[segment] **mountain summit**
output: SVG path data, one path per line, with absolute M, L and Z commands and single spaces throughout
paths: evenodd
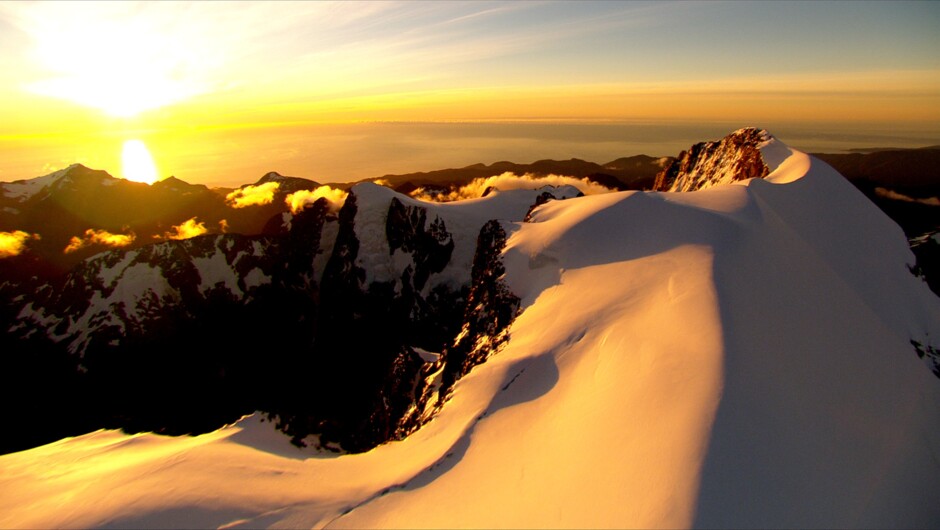
M 765 178 L 788 155 L 789 149 L 773 137 L 769 132 L 751 127 L 737 130 L 719 141 L 697 143 L 688 150 L 681 153 L 678 158 L 670 161 L 656 177 L 653 187 L 653 191 L 691 191 L 753 178 Z

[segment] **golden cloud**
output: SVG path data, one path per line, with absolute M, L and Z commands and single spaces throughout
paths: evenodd
M 163 239 L 181 240 L 190 238 L 205 234 L 208 231 L 205 226 L 205 223 L 196 221 L 196 216 L 178 225 L 171 226 L 172 230 L 164 233 Z
M 25 249 L 27 241 L 31 239 L 40 239 L 39 234 L 32 234 L 19 230 L 11 232 L 0 232 L 0 259 L 19 255 Z
M 123 247 L 132 243 L 136 238 L 136 234 L 114 234 L 102 229 L 97 230 L 93 229 L 87 229 L 82 237 L 75 236 L 71 237 L 69 244 L 64 248 L 64 253 L 70 253 L 92 245 L 101 245 L 111 247 Z
M 328 200 L 333 210 L 338 210 L 343 204 L 348 194 L 346 191 L 328 186 L 321 186 L 313 190 L 301 190 L 291 194 L 286 197 L 285 202 L 290 207 L 291 212 L 295 214 L 302 210 L 305 205 L 313 203 L 320 198 L 324 198 Z
M 258 185 L 250 185 L 236 190 L 226 195 L 226 203 L 233 208 L 242 208 L 250 206 L 270 204 L 273 200 L 274 194 L 279 188 L 280 182 L 268 182 Z
M 426 192 L 424 188 L 418 188 L 411 193 L 412 197 L 421 200 L 439 202 L 447 202 L 481 197 L 487 189 L 492 188 L 504 191 L 520 189 L 538 189 L 545 186 L 573 186 L 586 195 L 606 193 L 617 191 L 594 182 L 585 177 L 579 179 L 575 177 L 551 174 L 546 176 L 537 176 L 529 173 L 519 176 L 509 171 L 502 174 L 485 178 L 478 178 L 463 186 L 446 194 L 434 194 Z

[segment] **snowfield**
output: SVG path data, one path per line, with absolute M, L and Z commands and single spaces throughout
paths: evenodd
M 771 173 L 766 180 L 750 180 L 687 193 L 621 192 L 556 201 L 540 206 L 528 223 L 504 223 L 510 237 L 504 253 L 507 283 L 522 300 L 523 311 L 512 325 L 507 347 L 458 382 L 453 397 L 436 418 L 409 437 L 362 454 L 336 455 L 300 451 L 256 415 L 202 437 L 175 437 L 103 431 L 0 457 L 0 527 L 333 527 L 337 528 L 548 527 L 931 527 L 940 520 L 940 382 L 916 355 L 909 340 L 940 345 L 940 300 L 907 270 L 913 259 L 901 230 L 828 165 L 775 141 L 764 147 Z M 434 207 L 458 221 L 463 211 L 456 205 Z

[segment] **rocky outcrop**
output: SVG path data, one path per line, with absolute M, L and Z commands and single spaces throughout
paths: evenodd
M 457 380 L 467 374 L 472 367 L 483 362 L 506 341 L 508 328 L 519 310 L 520 299 L 511 292 L 503 280 L 505 269 L 501 260 L 501 253 L 506 243 L 506 232 L 499 221 L 491 220 L 481 230 L 473 263 L 471 288 L 467 301 L 463 323 L 460 332 L 442 356 L 444 364 L 440 395 L 444 398 Z
M 429 420 L 448 398 L 455 382 L 503 346 L 520 301 L 504 284 L 501 257 L 507 234 L 500 222 L 461 217 L 461 230 L 481 222 L 478 234 L 460 233 L 463 251 L 457 252 L 458 239 L 438 210 L 376 186 L 352 190 L 337 215 L 323 198 L 296 213 L 278 217 L 264 235 L 215 234 L 102 253 L 86 260 L 58 280 L 34 285 L 21 282 L 19 293 L 6 292 L 0 312 L 10 318 L 3 343 L 6 364 L 27 365 L 41 353 L 69 380 L 63 383 L 84 422 L 73 432 L 54 431 L 56 437 L 102 426 L 176 434 L 206 432 L 256 409 L 266 413 L 297 444 L 356 453 L 411 433 Z M 529 210 L 555 197 L 550 190 L 542 190 Z M 45 372 L 35 369 L 26 377 L 38 385 Z M 453 264 L 458 254 L 473 264 Z M 53 408 L 37 415 L 57 415 Z
M 510 291 L 503 279 L 505 272 L 501 257 L 506 241 L 506 232 L 499 221 L 491 220 L 483 226 L 477 240 L 477 248 L 473 262 L 471 286 L 464 309 L 460 331 L 444 349 L 439 358 L 433 362 L 427 362 L 414 377 L 412 400 L 400 418 L 395 433 L 396 438 L 402 438 L 416 430 L 433 416 L 450 398 L 455 383 L 500 350 L 508 340 L 508 328 L 519 312 L 520 299 Z
M 704 142 L 693 145 L 690 149 L 681 153 L 677 159 L 672 160 L 656 176 L 652 191 L 692 191 L 716 185 L 754 178 L 763 178 L 768 175 L 769 169 L 761 155 L 761 148 L 774 139 L 767 131 L 750 128 L 745 128 L 734 132 L 717 142 Z
M 33 287 L 29 302 L 20 308 L 16 323 L 6 331 L 17 335 L 46 329 L 49 337 L 62 345 L 72 354 L 82 357 L 91 349 L 121 347 L 126 338 L 151 336 L 154 323 L 172 315 L 176 318 L 191 318 L 213 298 L 225 297 L 238 306 L 252 305 L 259 295 L 270 296 L 270 291 L 308 291 L 315 286 L 312 264 L 320 249 L 320 234 L 326 218 L 326 200 L 311 205 L 294 217 L 295 230 L 276 236 L 245 236 L 237 234 L 206 235 L 178 241 L 166 241 L 131 250 L 117 250 L 101 253 L 83 262 L 63 277 Z
M 910 341 L 918 356 L 927 363 L 930 368 L 937 377 L 940 377 L 940 350 L 937 349 L 928 344 L 923 344 L 914 340 Z
M 914 275 L 923 279 L 934 293 L 940 296 L 940 231 L 934 231 L 909 240 L 910 245 L 916 260 L 915 264 L 911 271 Z
M 392 197 L 388 211 L 386 225 L 386 236 L 391 256 L 397 251 L 411 254 L 414 267 L 409 266 L 403 274 L 402 282 L 416 291 L 422 290 L 431 274 L 441 272 L 450 260 L 454 247 L 453 237 L 447 230 L 444 220 L 437 216 L 427 225 L 427 209 L 419 206 L 406 206 L 397 198 Z
M 525 222 L 529 222 L 535 209 L 544 204 L 550 201 L 560 199 L 551 191 L 543 191 L 537 196 L 535 201 L 529 208 L 523 220 Z M 585 195 L 579 191 L 575 197 L 579 197 Z M 568 198 L 563 195 L 559 198 L 562 200 Z

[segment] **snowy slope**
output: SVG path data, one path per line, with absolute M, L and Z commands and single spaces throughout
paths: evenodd
M 121 182 L 126 183 L 130 182 L 113 177 L 105 172 L 90 169 L 80 164 L 74 164 L 46 175 L 30 179 L 20 180 L 7 183 L 0 183 L 0 197 L 11 199 L 20 203 L 26 202 L 40 194 L 46 194 L 55 189 L 64 189 L 78 185 L 88 185 L 92 183 L 97 186 L 113 186 Z
M 698 526 L 928 526 L 940 513 L 932 498 L 940 482 L 935 456 L 940 448 L 940 385 L 912 352 L 908 337 L 940 334 L 940 303 L 904 267 L 908 254 L 901 232 L 833 171 L 799 153 L 772 180 L 793 182 L 785 187 L 758 180 L 687 194 L 621 194 L 546 205 L 510 239 L 506 259 L 510 283 L 530 306 L 514 324 L 508 348 L 470 377 L 505 364 L 503 379 L 519 378 L 486 409 L 490 415 L 472 428 L 460 459 L 445 473 L 431 472 L 418 480 L 426 486 L 386 497 L 348 515 L 339 524 L 406 527 L 491 526 L 661 527 Z M 631 230 L 629 220 L 656 220 L 644 231 Z M 800 180 L 787 171 L 808 172 Z
M 483 198 L 444 203 L 424 202 L 395 192 L 389 188 L 370 183 L 362 183 L 351 188 L 359 203 L 359 209 L 355 222 L 355 230 L 361 245 L 357 262 L 367 273 L 366 284 L 376 281 L 389 281 L 399 279 L 404 268 L 413 263 L 411 256 L 404 256 L 401 250 L 390 253 L 386 233 L 386 220 L 389 204 L 394 197 L 408 207 L 426 208 L 429 225 L 433 219 L 442 220 L 446 230 L 454 240 L 454 251 L 445 269 L 433 277 L 426 290 L 437 284 L 444 284 L 454 288 L 466 283 L 469 279 L 471 266 L 480 229 L 489 219 L 521 220 L 540 193 L 548 192 L 560 200 L 577 196 L 580 192 L 572 186 L 547 187 L 540 189 L 518 189 L 502 191 L 497 190 Z
M 274 268 L 264 253 L 274 254 L 268 240 L 234 235 L 210 235 L 179 241 L 160 242 L 130 251 L 120 250 L 100 253 L 84 261 L 52 295 L 51 307 L 37 307 L 33 301 L 23 307 L 7 332 L 44 332 L 54 341 L 63 343 L 71 354 L 83 355 L 91 342 L 106 337 L 114 346 L 130 335 L 141 333 L 175 308 L 194 303 L 192 299 L 203 300 L 213 291 L 223 289 L 239 299 L 249 298 L 253 288 L 270 283 L 270 269 Z M 39 290 L 49 293 L 54 289 L 47 284 Z M 240 276 L 237 270 L 244 270 L 247 274 Z
M 927 527 L 940 520 L 936 494 L 940 489 L 940 383 L 913 351 L 909 340 L 939 346 L 940 302 L 906 267 L 914 260 L 899 229 L 828 166 L 779 144 L 774 152 L 783 154 L 765 180 L 745 180 L 688 193 L 617 193 L 550 202 L 536 210 L 529 223 L 503 223 L 510 237 L 503 255 L 509 286 L 522 300 L 523 311 L 512 325 L 506 347 L 457 383 L 452 399 L 432 421 L 407 438 L 361 454 L 332 457 L 301 452 L 254 416 L 216 432 L 189 439 L 103 431 L 0 457 L 0 527 L 306 526 L 359 527 Z
M 0 184 L 0 191 L 2 195 L 20 202 L 24 202 L 58 180 L 72 170 L 74 166 L 59 170 L 44 176 L 26 180 L 20 180 L 8 183 L 4 183 Z

